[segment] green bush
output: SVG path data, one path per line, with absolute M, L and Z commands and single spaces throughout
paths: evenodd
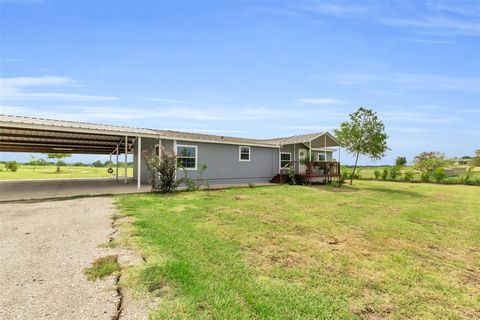
M 472 181 L 475 174 L 474 169 L 474 167 L 470 167 L 461 178 L 461 182 L 467 184 L 471 184 Z
M 379 180 L 381 175 L 381 171 L 378 169 L 377 168 L 374 172 L 375 179 L 378 180 Z
M 447 176 L 444 169 L 442 168 L 439 168 L 435 169 L 432 175 L 436 182 L 439 183 L 446 179 L 447 177 Z
M 428 172 L 422 172 L 421 175 L 421 181 L 424 182 L 429 182 L 430 180 L 430 173 Z
M 401 166 L 392 166 L 389 171 L 390 177 L 391 177 L 393 181 L 395 181 L 397 177 L 401 176 L 400 167 Z
M 18 170 L 19 166 L 17 162 L 15 161 L 9 161 L 5 163 L 5 168 L 7 171 L 16 172 Z
M 295 171 L 294 167 L 289 167 L 287 170 L 288 179 L 289 179 L 288 181 L 290 185 L 296 185 L 295 172 Z
M 384 168 L 381 173 L 381 176 L 382 180 L 385 180 L 383 181 L 387 180 L 389 174 L 389 170 L 388 168 Z
M 415 174 L 414 174 L 413 170 L 408 170 L 404 172 L 404 177 L 405 181 L 409 181 L 410 182 L 414 180 L 414 178 Z

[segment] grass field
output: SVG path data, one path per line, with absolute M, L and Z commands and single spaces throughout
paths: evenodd
M 0 180 L 9 180 L 32 179 L 42 179 L 65 178 L 107 178 L 111 176 L 107 171 L 107 167 L 76 166 L 67 166 L 61 167 L 61 173 L 56 173 L 56 166 L 37 166 L 33 171 L 33 166 L 27 165 L 20 165 L 20 166 L 17 172 L 5 171 L 4 165 L 0 165 L 2 170 L 0 173 Z M 133 177 L 133 168 L 129 167 L 128 170 L 128 176 Z M 124 168 L 119 168 L 119 175 L 123 177 L 124 172 Z
M 279 186 L 184 193 L 169 195 L 149 194 L 116 197 L 121 214 L 135 216 L 135 221 L 125 239 L 134 246 L 146 257 L 146 265 L 129 270 L 125 282 L 140 293 L 149 292 L 162 297 L 159 308 L 152 314 L 154 319 L 477 319 L 480 315 L 480 188 L 471 186 L 397 183 L 368 181 L 356 181 L 353 187 L 338 188 L 327 186 L 304 187 L 300 186 Z
M 392 167 L 384 166 L 377 166 L 375 167 L 358 167 L 357 170 L 359 173 L 362 179 L 373 179 L 375 178 L 374 171 L 379 169 L 380 173 L 384 168 L 390 168 Z M 446 178 L 446 180 L 457 183 L 462 178 L 462 174 L 458 176 L 454 176 Z M 475 171 L 475 172 L 472 178 L 473 179 L 480 180 L 480 168 L 476 166 Z M 421 175 L 422 174 L 418 173 L 414 175 L 414 181 L 421 181 Z M 404 170 L 411 170 L 414 168 L 410 167 L 405 167 Z M 396 179 L 398 180 L 403 180 L 403 174 Z M 352 171 L 354 167 L 348 167 L 349 170 Z M 432 177 L 431 179 L 432 183 L 434 180 Z

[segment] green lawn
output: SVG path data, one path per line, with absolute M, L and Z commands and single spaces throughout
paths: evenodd
M 32 179 L 41 179 L 64 178 L 107 178 L 111 176 L 107 171 L 107 167 L 76 166 L 67 166 L 61 167 L 61 172 L 57 174 L 55 166 L 37 166 L 33 171 L 33 166 L 27 165 L 20 165 L 17 172 L 5 171 L 4 165 L 0 165 L 0 180 L 9 180 Z M 128 176 L 133 177 L 133 170 L 130 166 L 128 169 Z M 123 177 L 124 172 L 124 168 L 119 168 L 119 175 Z
M 381 173 L 384 168 L 390 169 L 392 167 L 384 166 L 380 166 L 376 167 L 358 167 L 359 173 L 362 179 L 375 179 L 374 171 L 378 169 Z M 463 175 L 453 176 L 447 178 L 445 182 L 459 183 L 459 181 Z M 480 168 L 477 167 L 472 178 L 474 181 L 475 179 L 480 182 Z M 414 175 L 414 181 L 421 181 L 421 175 L 422 174 L 418 173 Z M 404 180 L 403 171 L 402 175 L 397 178 L 397 180 Z M 408 170 L 412 170 L 412 167 L 405 167 L 401 171 Z M 352 171 L 354 167 L 348 167 L 349 170 Z M 434 179 L 432 176 L 431 180 L 433 183 Z
M 120 196 L 116 199 L 122 215 L 131 215 L 136 218 L 125 240 L 140 250 L 147 260 L 146 264 L 128 271 L 126 283 L 139 292 L 149 292 L 162 297 L 159 308 L 151 314 L 154 319 L 466 319 L 480 318 L 480 188 L 471 186 L 396 183 L 367 181 L 356 181 L 353 188 L 285 186 L 261 187 L 220 191 L 181 193 L 170 195 L 149 194 Z

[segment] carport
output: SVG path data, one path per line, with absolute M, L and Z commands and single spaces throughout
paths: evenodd
M 4 115 L 0 115 L 0 152 L 56 153 L 109 155 L 116 158 L 115 177 L 116 181 L 128 184 L 127 169 L 127 155 L 132 154 L 138 158 L 137 176 L 141 177 L 141 141 L 142 137 L 158 138 L 158 133 L 152 130 L 139 128 L 133 128 L 124 126 L 106 125 L 69 121 Z M 83 183 L 83 189 L 88 187 L 87 180 L 90 184 L 101 183 L 99 179 L 71 179 L 70 184 L 77 180 L 79 184 Z M 118 163 L 119 157 L 124 157 L 124 168 L 119 168 Z M 137 190 L 141 189 L 141 179 L 137 179 Z M 2 189 L 5 188 L 6 182 L 2 182 Z M 30 181 L 31 184 L 40 183 Z

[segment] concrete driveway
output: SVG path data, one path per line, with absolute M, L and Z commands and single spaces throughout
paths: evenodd
M 129 180 L 126 185 L 123 180 L 107 179 L 42 179 L 40 180 L 30 180 L 0 181 L 0 201 L 32 200 L 33 199 L 47 199 L 61 197 L 65 197 L 89 195 L 96 195 L 119 194 L 142 192 L 146 192 L 150 191 L 150 185 L 142 185 L 139 191 L 135 181 Z

